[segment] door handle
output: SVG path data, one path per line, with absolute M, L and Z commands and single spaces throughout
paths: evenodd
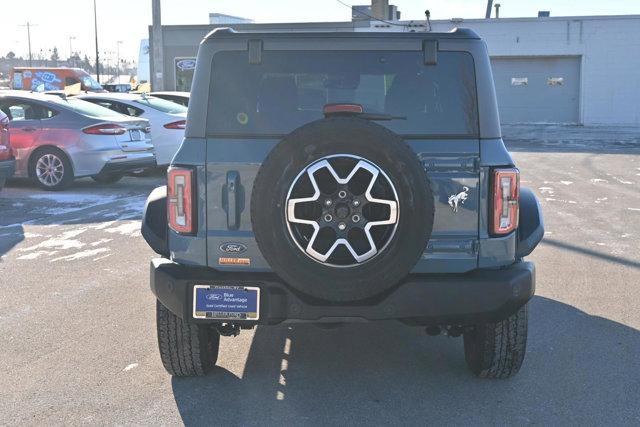
M 24 131 L 27 132 L 33 132 L 37 130 L 35 127 L 26 127 L 21 129 Z
M 227 218 L 227 225 L 229 230 L 238 230 L 240 227 L 240 221 L 241 213 L 244 207 L 244 190 L 240 181 L 240 174 L 236 171 L 228 171 L 226 177 L 226 182 L 223 193 L 223 204 L 226 208 Z

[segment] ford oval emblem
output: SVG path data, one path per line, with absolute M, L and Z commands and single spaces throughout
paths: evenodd
M 238 254 L 243 253 L 247 250 L 247 246 L 241 243 L 234 243 L 228 242 L 230 243 L 223 243 L 219 248 L 222 252 L 234 254 Z

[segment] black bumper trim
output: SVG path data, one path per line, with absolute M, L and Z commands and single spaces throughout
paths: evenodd
M 124 173 L 140 169 L 155 168 L 157 165 L 155 157 L 153 158 L 136 159 L 117 162 L 110 162 L 106 163 L 99 173 L 101 174 L 120 173 Z
M 310 302 L 297 295 L 274 274 L 266 273 L 222 273 L 209 268 L 182 266 L 161 257 L 151 260 L 150 282 L 152 291 L 162 304 L 180 318 L 196 323 L 213 321 L 192 319 L 192 290 L 194 284 L 257 286 L 261 288 L 260 316 L 259 324 L 276 324 L 284 322 L 353 322 L 394 319 L 421 325 L 469 325 L 482 322 L 502 320 L 514 313 L 531 299 L 535 290 L 535 268 L 532 262 L 519 262 L 501 270 L 478 270 L 465 274 L 429 275 L 410 275 L 393 291 L 378 301 L 366 303 L 336 304 L 319 301 Z M 239 321 L 239 324 L 254 324 L 257 322 Z

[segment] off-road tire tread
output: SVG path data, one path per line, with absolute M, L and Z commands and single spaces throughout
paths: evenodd
M 526 304 L 514 314 L 499 322 L 476 325 L 472 331 L 465 332 L 464 341 L 465 357 L 468 365 L 475 375 L 481 378 L 502 379 L 511 377 L 519 371 L 523 363 L 526 351 L 528 316 L 528 309 Z
M 156 312 L 157 316 L 157 331 L 160 356 L 165 369 L 173 376 L 202 376 L 207 374 L 214 366 L 217 360 L 219 343 L 219 334 L 208 326 L 192 324 L 184 321 L 172 313 L 157 300 Z

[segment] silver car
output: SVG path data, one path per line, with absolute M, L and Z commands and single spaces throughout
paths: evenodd
M 150 134 L 150 125 L 147 119 L 132 118 L 88 102 L 77 99 L 18 91 L 0 92 L 0 109 L 9 116 L 12 147 L 16 158 L 16 177 L 32 177 L 39 186 L 47 190 L 60 190 L 69 185 L 75 178 L 89 176 L 101 183 L 117 182 L 126 172 L 156 166 L 156 160 Z

